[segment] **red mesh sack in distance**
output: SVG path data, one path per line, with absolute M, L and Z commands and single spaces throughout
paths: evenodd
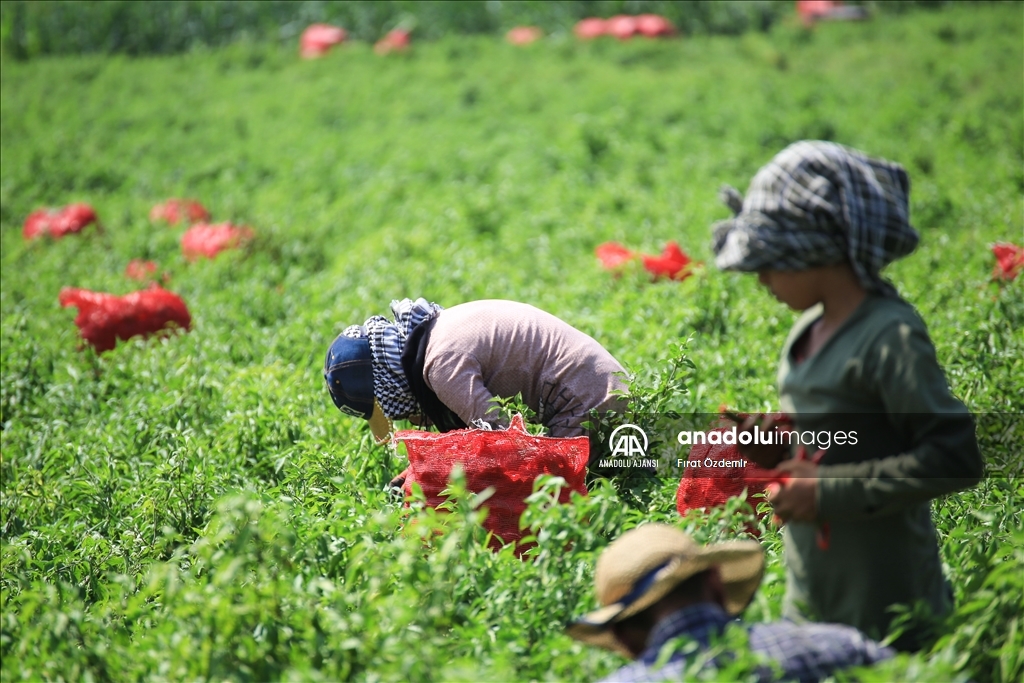
M 607 20 L 606 25 L 607 34 L 615 37 L 621 40 L 627 40 L 637 33 L 638 28 L 636 18 L 632 16 L 624 15 L 616 15 Z
M 644 14 L 636 17 L 637 32 L 647 37 L 659 37 L 672 35 L 675 31 L 674 25 L 662 16 L 653 14 Z
M 326 24 L 311 24 L 305 29 L 300 37 L 300 56 L 305 59 L 315 58 L 326 54 L 333 46 L 344 42 L 347 38 L 347 32 L 342 28 Z
M 131 279 L 141 281 L 151 280 L 156 277 L 157 265 L 154 261 L 150 261 L 138 259 L 132 259 L 125 268 L 125 276 Z
M 411 35 L 409 30 L 401 29 L 395 29 L 389 32 L 374 45 L 374 50 L 377 54 L 384 55 L 393 52 L 401 52 L 406 50 L 410 47 L 411 41 Z
M 442 433 L 407 430 L 397 431 L 395 440 L 406 444 L 410 465 L 406 471 L 405 494 L 410 495 L 412 482 L 420 484 L 429 506 L 436 507 L 446 501 L 440 494 L 447 487 L 451 471 L 457 462 L 465 473 L 467 488 L 476 494 L 493 485 L 495 492 L 483 505 L 490 510 L 483 526 L 506 542 L 516 542 L 529 533 L 519 528 L 520 517 L 526 506 L 525 500 L 533 491 L 534 480 L 540 475 L 547 474 L 563 477 L 568 485 L 561 490 L 560 502 L 568 502 L 572 491 L 586 495 L 585 475 L 589 452 L 589 441 L 586 436 L 566 438 L 533 436 L 527 433 L 521 416 L 516 415 L 507 430 L 493 430 L 465 429 Z
M 244 242 L 253 238 L 253 232 L 250 228 L 242 226 L 235 226 L 228 222 L 217 224 L 198 223 L 185 232 L 181 239 L 183 253 L 187 261 L 194 261 L 201 257 L 214 258 L 222 251 L 238 247 Z
M 646 255 L 642 256 L 643 265 L 646 270 L 656 277 L 666 277 L 673 280 L 682 280 L 692 274 L 690 267 L 692 260 L 686 253 L 682 251 L 677 242 L 671 241 L 664 246 L 661 256 Z
M 621 244 L 616 242 L 605 242 L 595 248 L 595 254 L 603 267 L 608 270 L 615 271 L 620 270 L 631 260 L 638 256 L 633 252 Z
M 992 246 L 992 251 L 996 258 L 996 264 L 993 270 L 993 279 L 1010 281 L 1016 278 L 1018 274 L 1024 270 L 1024 248 L 1010 243 L 998 243 Z
M 151 210 L 149 216 L 151 221 L 165 221 L 173 226 L 184 220 L 189 223 L 208 220 L 210 215 L 204 206 L 197 201 L 190 199 L 181 199 L 173 198 L 156 205 Z
M 763 492 L 769 483 L 777 480 L 776 472 L 762 468 L 751 462 L 743 466 L 705 466 L 705 461 L 739 461 L 744 459 L 734 444 L 694 444 L 687 460 L 693 464 L 687 466 L 678 488 L 676 498 L 678 513 L 684 516 L 689 509 L 723 507 L 729 498 L 740 495 L 747 488 L 747 501 L 754 510 L 759 500 L 753 497 Z M 727 432 L 732 428 L 720 427 L 707 432 Z
M 58 212 L 51 209 L 39 209 L 31 213 L 26 219 L 23 228 L 23 235 L 24 239 L 29 240 L 35 239 L 44 235 L 49 234 L 51 223 L 56 216 Z
M 81 336 L 100 353 L 113 349 L 118 339 L 125 340 L 138 335 L 146 336 L 161 331 L 175 324 L 186 330 L 190 328 L 191 316 L 183 300 L 176 294 L 169 292 L 154 284 L 148 289 L 134 292 L 122 297 L 110 294 L 74 288 L 62 288 L 59 299 L 62 307 L 74 306 L 79 309 L 74 323 L 79 327 Z
M 531 44 L 542 38 L 544 34 L 540 28 L 533 26 L 518 26 L 509 30 L 506 34 L 506 41 L 511 44 L 519 46 Z
M 574 27 L 574 32 L 579 39 L 589 40 L 608 34 L 608 30 L 607 23 L 604 19 L 592 17 L 580 20 Z
M 51 236 L 59 238 L 67 234 L 79 232 L 87 226 L 97 222 L 97 216 L 95 211 L 89 204 L 77 203 L 66 206 L 60 211 L 51 224 L 50 229 Z
M 32 212 L 27 218 L 23 227 L 23 238 L 31 240 L 47 235 L 55 238 L 59 238 L 72 233 L 78 233 L 89 225 L 98 221 L 96 212 L 89 204 L 77 203 L 69 205 L 58 210 L 48 209 L 42 209 Z

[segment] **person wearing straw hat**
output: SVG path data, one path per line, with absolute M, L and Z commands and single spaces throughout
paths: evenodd
M 877 639 L 888 635 L 897 612 L 892 606 L 924 604 L 931 618 L 918 611 L 893 645 L 902 651 L 926 648 L 933 635 L 933 620 L 952 611 L 952 590 L 944 574 L 929 501 L 977 484 L 984 470 L 971 413 L 951 392 L 924 321 L 881 272 L 886 265 L 913 252 L 920 238 L 909 222 L 909 176 L 900 165 L 829 141 L 801 141 L 788 146 L 755 174 L 745 198 L 732 188 L 723 188 L 723 198 L 736 215 L 713 227 L 713 247 L 719 269 L 754 273 L 776 299 L 802 313 L 782 349 L 777 376 L 781 408 L 800 435 L 825 435 L 811 451 L 824 449 L 810 459 L 776 441 L 771 446 L 739 447 L 746 458 L 789 475 L 787 483 L 769 487 L 768 499 L 785 528 L 787 579 L 784 616 L 849 624 Z M 843 434 L 842 443 L 830 436 Z
M 373 316 L 360 325 L 349 326 L 330 344 L 323 373 L 333 402 L 344 413 L 367 419 L 377 441 L 384 441 L 392 430 L 392 419 L 409 419 L 420 425 L 433 425 L 443 432 L 475 425 L 504 426 L 495 398 L 521 398 L 553 437 L 581 436 L 591 411 L 620 413 L 626 408 L 624 369 L 597 341 L 549 313 L 523 303 L 498 300 L 473 301 L 445 309 L 421 298 L 391 302 L 393 317 Z
M 750 650 L 765 662 L 756 672 L 763 679 L 771 679 L 773 670 L 781 672 L 782 680 L 817 681 L 847 667 L 872 664 L 893 656 L 894 651 L 868 639 L 855 628 L 833 624 L 799 624 L 788 621 L 745 625 L 735 619 L 753 598 L 763 576 L 764 558 L 760 544 L 752 540 L 734 540 L 702 547 L 678 528 L 663 524 L 651 523 L 632 529 L 613 542 L 598 559 L 595 574 L 596 594 L 601 607 L 570 624 L 565 631 L 577 640 L 614 651 L 636 660 L 604 680 L 621 682 L 679 680 L 694 664 L 695 651 L 677 648 L 662 667 L 654 666 L 664 645 L 680 636 L 693 640 L 701 651 L 710 647 L 732 622 L 747 631 Z

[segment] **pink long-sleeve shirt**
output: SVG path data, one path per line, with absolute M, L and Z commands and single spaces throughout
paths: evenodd
M 501 300 L 481 300 L 458 305 L 444 310 L 437 317 L 425 352 L 424 379 L 440 400 L 469 425 L 477 418 L 496 425 L 500 421 L 493 397 L 509 398 L 521 393 L 523 401 L 556 438 L 584 434 L 582 423 L 588 420 L 590 410 L 623 412 L 627 402 L 612 392 L 626 390 L 622 366 L 597 341 L 551 314 L 526 304 Z

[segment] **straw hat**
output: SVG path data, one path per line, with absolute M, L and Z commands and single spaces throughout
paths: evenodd
M 629 655 L 613 634 L 610 626 L 643 611 L 657 602 L 683 581 L 711 567 L 718 565 L 725 591 L 725 609 L 733 616 L 743 611 L 752 598 L 762 578 L 764 566 L 763 552 L 759 543 L 752 540 L 730 541 L 701 547 L 687 534 L 672 526 L 652 523 L 630 530 L 615 541 L 604 551 L 597 562 L 595 580 L 597 597 L 602 607 L 584 616 L 567 628 L 567 633 L 575 639 Z

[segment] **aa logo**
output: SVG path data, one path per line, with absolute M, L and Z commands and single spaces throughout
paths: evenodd
M 623 424 L 612 431 L 609 441 L 612 447 L 611 457 L 645 457 L 648 445 L 648 439 L 646 433 L 638 426 L 631 424 Z

